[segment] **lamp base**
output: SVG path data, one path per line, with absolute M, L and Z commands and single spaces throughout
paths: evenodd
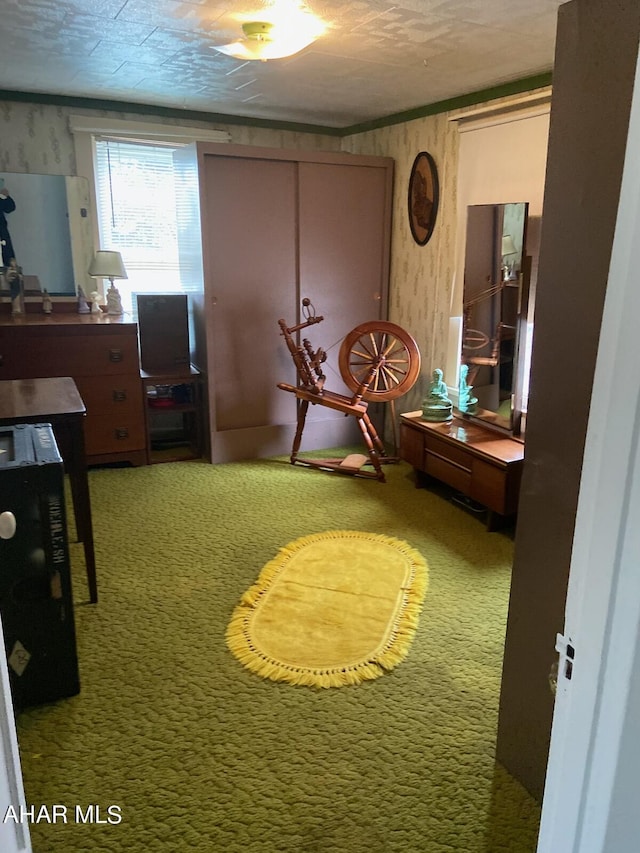
M 111 283 L 106 295 L 107 305 L 107 315 L 123 315 L 123 310 L 120 293 L 111 280 Z

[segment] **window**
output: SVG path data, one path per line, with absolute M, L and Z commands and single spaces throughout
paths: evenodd
M 96 205 L 101 248 L 118 250 L 122 255 L 129 279 L 115 282 L 121 294 L 124 310 L 136 312 L 131 295 L 138 292 L 175 292 L 184 290 L 180 275 L 179 265 L 173 156 L 176 146 L 164 144 L 108 139 L 95 139 Z
M 88 177 L 91 193 L 90 215 L 93 227 L 94 247 L 121 251 L 129 279 L 115 282 L 121 293 L 124 310 L 135 312 L 132 294 L 138 292 L 188 292 L 202 272 L 183 268 L 182 280 L 178 271 L 175 175 L 173 168 L 173 151 L 197 141 L 217 144 L 231 142 L 230 132 L 209 127 L 185 126 L 148 121 L 71 114 L 69 124 L 74 140 L 78 176 Z M 193 212 L 190 200 L 197 188 L 179 183 L 186 211 Z M 88 276 L 79 281 L 87 294 L 96 288 L 96 281 Z

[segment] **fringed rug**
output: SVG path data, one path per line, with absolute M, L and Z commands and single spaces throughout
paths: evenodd
M 427 564 L 421 555 L 406 542 L 379 534 L 345 530 L 324 532 L 300 538 L 280 549 L 275 558 L 265 565 L 256 583 L 248 589 L 235 609 L 226 634 L 228 648 L 245 667 L 264 678 L 315 687 L 339 687 L 377 678 L 390 670 L 406 657 L 418 623 L 418 618 L 427 587 Z

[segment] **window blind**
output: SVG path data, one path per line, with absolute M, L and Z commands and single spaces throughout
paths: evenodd
M 115 282 L 121 294 L 124 310 L 136 314 L 136 306 L 132 294 L 139 292 L 188 292 L 189 288 L 180 279 L 176 210 L 176 189 L 173 156 L 175 146 L 114 139 L 95 139 L 97 212 L 101 248 L 118 250 L 122 255 L 129 279 Z

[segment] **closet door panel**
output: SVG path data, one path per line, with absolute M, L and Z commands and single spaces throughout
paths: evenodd
M 278 382 L 296 382 L 292 361 L 279 332 L 278 319 L 282 317 L 293 323 L 296 309 L 297 250 L 296 239 L 296 163 L 285 161 L 216 156 L 204 158 L 203 232 L 207 322 L 208 384 L 212 455 L 213 461 L 262 456 L 279 451 L 277 426 L 296 419 L 292 396 L 276 389 Z
M 338 367 L 338 355 L 342 339 L 356 326 L 364 322 L 386 318 L 388 277 L 388 238 L 390 223 L 389 209 L 391 178 L 389 169 L 371 166 L 319 163 L 300 163 L 299 171 L 300 295 L 311 299 L 318 313 L 325 317 L 323 323 L 312 329 L 313 343 L 328 349 L 326 367 L 327 387 L 340 393 L 351 394 L 342 381 Z M 308 417 L 312 420 L 328 418 L 328 411 L 313 406 Z

